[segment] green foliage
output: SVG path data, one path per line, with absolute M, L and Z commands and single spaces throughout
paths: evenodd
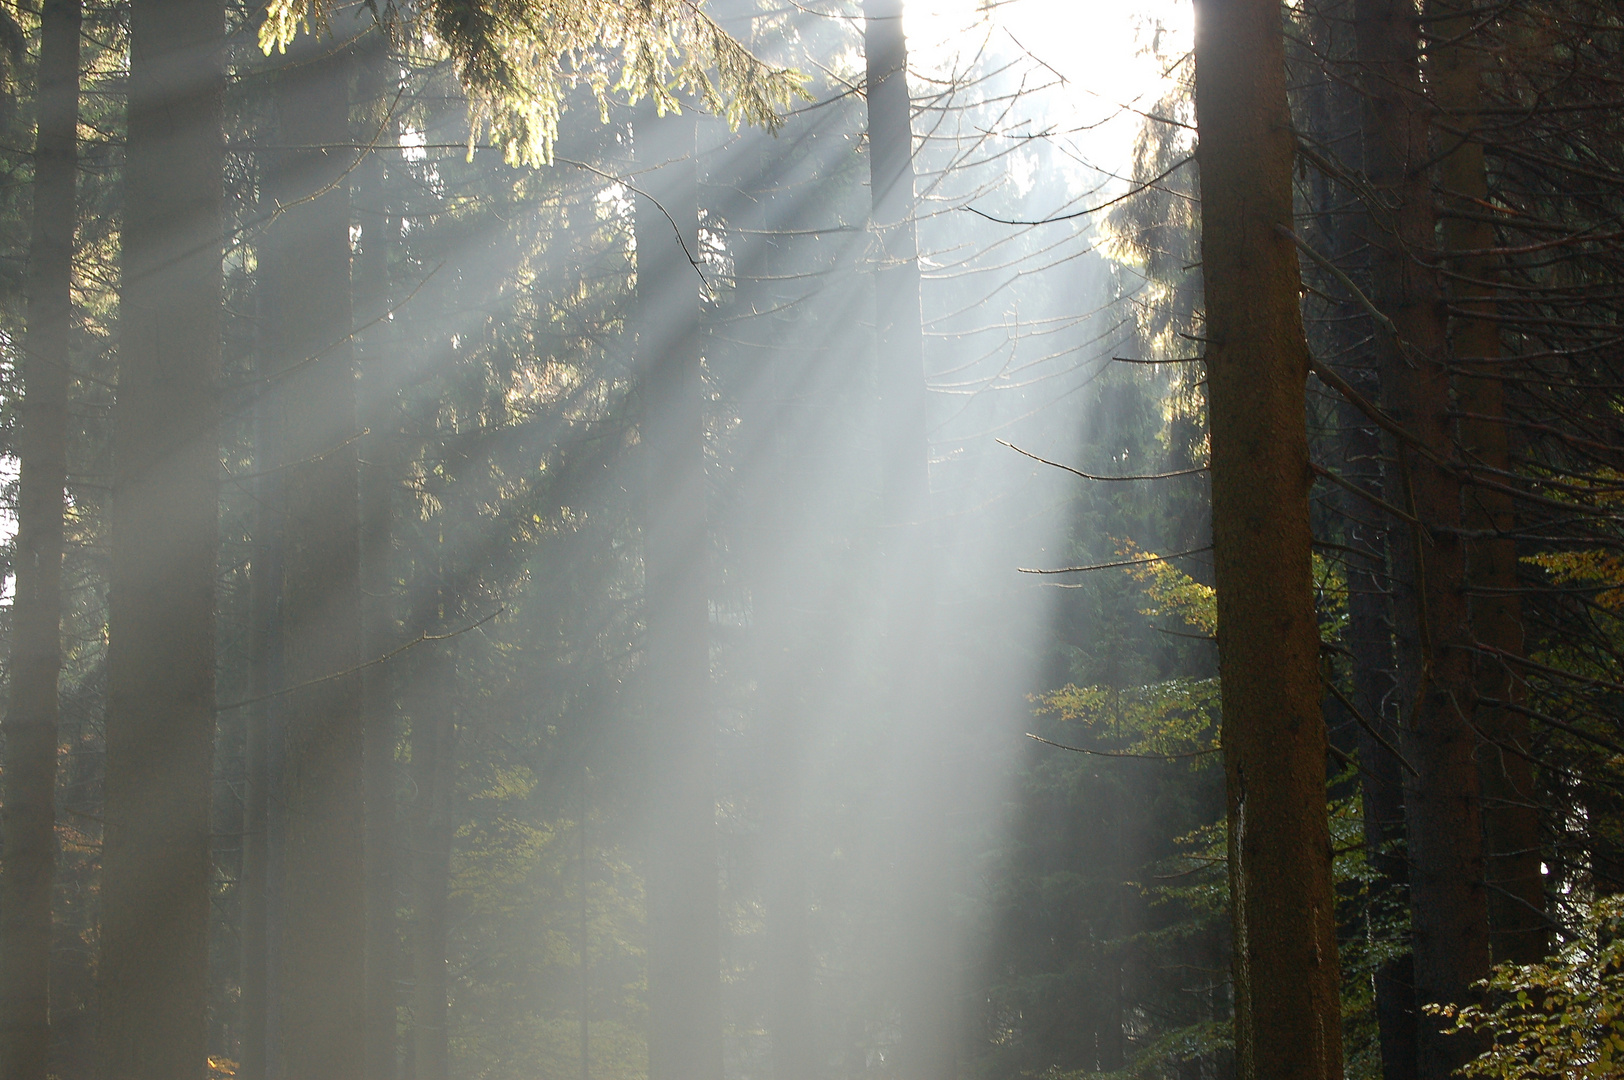
M 782 123 L 780 111 L 803 93 L 804 78 L 794 71 L 765 64 L 731 36 L 693 0 L 644 0 L 635 4 L 613 0 L 434 0 L 404 14 L 391 4 L 379 19 L 395 33 L 445 50 L 471 98 L 470 145 L 486 130 L 496 138 L 510 164 L 550 162 L 569 89 L 587 87 L 606 118 L 612 94 L 621 93 L 630 104 L 649 98 L 661 115 L 680 110 L 679 95 L 688 95 L 705 110 L 725 117 L 732 127 L 748 124 L 775 129 Z M 270 0 L 258 37 L 263 50 L 284 49 L 301 32 L 324 27 L 333 10 L 327 0 Z
M 1219 686 L 1216 678 L 1181 677 L 1125 688 L 1098 685 L 1082 687 L 1070 684 L 1038 698 L 1038 714 L 1081 723 L 1085 728 L 1111 737 L 1123 754 L 1190 758 L 1195 765 L 1217 762 Z M 1124 568 L 1125 573 L 1140 584 L 1149 603 L 1140 614 L 1175 617 L 1195 629 L 1211 634 L 1216 628 L 1215 591 L 1152 553 L 1142 552 L 1129 541 L 1118 546 L 1119 556 L 1145 559 L 1142 565 Z
M 1182 1075 L 1184 1069 L 1233 1049 L 1233 1025 L 1226 1020 L 1202 1022 L 1168 1032 L 1154 1039 L 1124 1068 L 1113 1072 L 1092 1074 L 1091 1080 L 1161 1080 Z
M 1112 736 L 1113 745 L 1121 745 L 1121 752 L 1136 755 L 1179 757 L 1190 755 L 1193 763 L 1216 763 L 1218 695 L 1217 679 L 1181 677 L 1147 685 L 1124 688 L 1068 685 L 1040 698 L 1040 715 L 1052 715 L 1063 721 L 1078 721 L 1091 730 Z
M 1624 897 L 1610 895 L 1587 904 L 1580 932 L 1543 963 L 1529 965 L 1501 964 L 1480 987 L 1487 991 L 1487 1005 L 1428 1005 L 1427 1012 L 1449 1019 L 1451 1032 L 1474 1032 L 1490 1037 L 1491 1047 L 1461 1070 L 1466 1077 L 1493 1077 L 1502 1080 L 1535 1080 L 1615 1077 L 1624 1071 Z

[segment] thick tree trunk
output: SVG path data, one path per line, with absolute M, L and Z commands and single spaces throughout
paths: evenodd
M 360 676 L 353 672 L 361 660 L 357 423 L 351 344 L 350 204 L 347 171 L 352 159 L 348 84 L 352 54 L 344 42 L 306 37 L 295 43 L 273 86 L 279 150 L 274 175 L 266 184 L 279 211 L 267 230 L 266 281 L 270 317 L 279 327 L 285 497 L 283 608 L 285 675 L 288 685 L 283 783 L 286 812 L 280 1014 L 282 1073 L 297 1080 L 353 1080 L 363 1070 L 365 982 L 364 766 Z
M 124 207 L 120 369 L 114 433 L 115 473 L 108 629 L 105 808 L 99 967 L 99 1075 L 106 1080 L 163 1080 L 200 1075 L 205 1067 L 212 768 L 215 725 L 214 646 L 217 537 L 218 427 L 215 383 L 221 348 L 224 7 L 218 0 L 135 0 L 130 11 L 130 73 Z
M 57 682 L 61 664 L 61 579 L 70 348 L 73 310 L 71 285 L 76 205 L 80 0 L 49 0 L 41 9 L 32 229 L 28 267 L 27 324 L 21 368 L 24 382 L 18 438 L 19 483 L 9 702 L 4 721 L 5 749 L 0 825 L 4 861 L 0 869 L 0 1080 L 46 1080 L 50 1042 L 49 991 L 52 887 L 55 863 L 55 795 L 58 742 Z
M 1196 108 L 1198 121 L 1215 574 L 1228 812 L 1234 968 L 1237 1075 L 1241 1077 L 1341 1078 L 1342 1068 L 1340 997 L 1325 788 L 1326 737 L 1320 707 L 1319 632 L 1315 614 L 1308 503 L 1310 477 L 1304 417 L 1308 354 L 1299 305 L 1300 277 L 1291 229 L 1294 148 L 1287 104 L 1280 6 L 1272 0 L 1198 0 L 1196 11 Z
M 1448 466 L 1454 447 L 1442 304 L 1432 260 L 1436 219 L 1426 169 L 1430 154 L 1418 62 L 1418 38 L 1413 6 L 1395 0 L 1358 0 L 1355 19 L 1364 93 L 1364 152 L 1370 185 L 1384 205 L 1371 207 L 1372 299 L 1392 322 L 1376 336 L 1383 404 L 1415 440 L 1394 440 L 1389 502 L 1408 509 L 1424 525 L 1395 531 L 1391 545 L 1402 748 L 1415 773 L 1406 777 L 1414 979 L 1417 1004 L 1464 1001 L 1471 983 L 1487 974 L 1488 953 L 1476 740 L 1467 722 L 1474 695 L 1467 623 L 1459 482 Z M 1447 1076 L 1472 1054 L 1472 1039 L 1438 1035 L 1439 1024 L 1419 1024 L 1419 1075 L 1430 1080 Z
M 700 339 L 699 278 L 688 257 L 698 251 L 698 188 L 695 120 L 688 114 L 640 123 L 634 136 L 641 167 L 658 166 L 634 208 L 638 265 L 639 347 L 644 386 L 642 439 L 647 471 L 644 564 L 648 699 L 651 710 L 649 804 L 652 817 L 647 882 L 649 929 L 649 1080 L 720 1080 L 722 1072 L 719 891 L 715 827 L 714 733 L 708 709 L 709 636 L 703 382 Z
M 398 396 L 398 365 L 392 364 L 388 316 L 390 254 L 399 236 L 399 219 L 390 212 L 385 184 L 385 153 L 396 141 L 393 121 L 388 119 L 396 79 L 386 36 L 381 31 L 369 33 L 362 43 L 357 141 L 379 140 L 379 146 L 359 165 L 356 216 L 361 228 L 361 249 L 353 284 L 360 351 L 361 560 L 364 656 L 382 656 L 389 648 L 394 630 L 391 561 L 393 471 L 398 443 L 392 411 Z M 396 754 L 399 732 L 389 666 L 373 665 L 362 672 L 366 815 L 366 1080 L 396 1080 L 398 1060 L 395 984 L 398 966 L 396 932 Z
M 1480 757 L 1485 867 L 1491 955 L 1496 962 L 1535 963 L 1543 958 L 1548 947 L 1537 791 L 1534 783 L 1528 718 L 1512 708 L 1524 696 L 1507 657 L 1521 656 L 1524 647 L 1515 540 L 1516 516 L 1510 495 L 1478 486 L 1466 490 L 1462 525 L 1479 536 L 1466 544 L 1466 563 L 1472 640 L 1499 655 L 1474 655 L 1476 691 L 1480 698 L 1473 721 L 1484 742 Z M 1493 296 L 1494 259 L 1485 253 L 1497 244 L 1493 225 L 1479 219 L 1488 199 L 1483 143 L 1479 140 L 1482 67 L 1473 8 L 1449 0 L 1433 0 L 1428 5 L 1430 35 L 1437 44 L 1430 49 L 1430 88 L 1439 111 L 1439 182 L 1443 196 L 1441 236 L 1448 294 L 1456 313 L 1450 329 L 1450 353 L 1456 367 L 1461 446 L 1467 461 L 1504 475 L 1511 463 L 1503 384 L 1499 374 L 1500 337 Z M 1471 217 L 1451 210 L 1477 211 Z

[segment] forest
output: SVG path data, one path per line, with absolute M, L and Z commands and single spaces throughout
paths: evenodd
M 1624 1076 L 1624 11 L 1615 0 L 69 0 L 0 1 L 0 1080 L 1566 1080 Z

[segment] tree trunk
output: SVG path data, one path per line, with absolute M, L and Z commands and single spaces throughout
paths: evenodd
M 80 0 L 48 0 L 41 10 L 32 230 L 28 266 L 28 312 L 22 370 L 24 383 L 18 439 L 19 481 L 9 705 L 5 715 L 4 797 L 0 807 L 3 864 L 0 868 L 0 1080 L 46 1080 L 50 1040 L 49 1003 L 52 889 L 56 854 L 55 796 L 58 737 L 57 681 L 61 665 L 61 580 L 70 348 L 73 310 L 71 285 L 76 205 Z
M 741 197 L 727 221 L 738 229 L 728 237 L 739 282 L 727 317 L 734 328 L 726 337 L 735 347 L 728 370 L 744 383 L 738 405 L 743 442 L 734 449 L 739 488 L 732 496 L 744 512 L 734 526 L 750 595 L 751 662 L 755 686 L 754 723 L 761 734 L 760 772 L 766 949 L 761 970 L 773 1080 L 816 1080 L 817 1066 L 804 809 L 805 742 L 811 713 L 807 705 L 806 649 L 814 647 L 807 625 L 822 623 L 818 575 L 785 573 L 785 567 L 819 556 L 825 543 L 816 485 L 807 482 L 825 463 L 817 459 L 817 442 L 829 437 L 816 427 L 815 371 L 799 351 L 785 343 L 797 341 L 795 292 L 783 283 L 794 278 L 790 253 L 795 241 L 793 200 L 780 197 L 781 153 L 774 138 L 758 134 L 749 170 L 731 180 Z
M 1343 1075 L 1340 1001 L 1325 785 L 1326 734 L 1321 715 L 1318 624 L 1315 616 L 1308 501 L 1310 477 L 1304 416 L 1308 353 L 1298 301 L 1300 280 L 1295 247 L 1280 231 L 1291 228 L 1294 148 L 1287 104 L 1280 6 L 1272 0 L 1198 0 L 1196 14 L 1196 106 L 1200 145 L 1203 280 L 1205 290 L 1215 581 L 1227 788 L 1237 1076 L 1338 1079 Z
M 241 1080 L 267 1080 L 277 1074 L 272 1067 L 274 980 L 277 952 L 273 946 L 277 886 L 281 863 L 280 767 L 283 711 L 281 698 L 273 696 L 283 685 L 281 602 L 283 565 L 282 548 L 284 490 L 280 471 L 274 467 L 282 457 L 282 441 L 270 400 L 263 396 L 254 402 L 253 426 L 254 498 L 250 571 L 249 704 L 245 727 L 245 772 L 241 920 L 242 971 L 239 1004 L 240 1045 L 238 1074 Z M 256 377 L 267 381 L 275 371 L 274 330 L 265 326 L 266 305 L 260 295 L 256 356 Z
M 380 145 L 359 165 L 356 216 L 361 228 L 361 249 L 353 285 L 360 352 L 361 557 L 364 656 L 381 656 L 389 649 L 394 629 L 391 564 L 392 496 L 397 446 L 392 412 L 398 396 L 398 366 L 391 363 L 392 336 L 388 324 L 389 258 L 399 236 L 399 219 L 390 212 L 385 184 L 385 151 L 396 142 L 392 129 L 377 133 L 392 103 L 395 79 L 387 36 L 375 30 L 362 43 L 357 139 L 364 142 L 378 136 Z M 366 815 L 366 1080 L 396 1080 L 398 1059 L 395 988 L 398 949 L 396 939 L 396 754 L 399 732 L 389 666 L 375 664 L 362 672 Z
M 224 10 L 219 0 L 135 0 L 130 11 L 130 75 L 122 248 L 121 351 L 114 439 L 115 483 L 108 625 L 105 810 L 99 967 L 99 1075 L 106 1080 L 164 1080 L 199 1075 L 205 1069 L 212 770 L 215 724 L 214 648 L 217 536 L 218 426 L 215 382 L 221 349 Z
M 1415 992 L 1418 1004 L 1465 1001 L 1471 983 L 1487 974 L 1488 954 L 1476 741 L 1467 722 L 1475 695 L 1468 642 L 1459 482 L 1446 463 L 1455 456 L 1442 304 L 1431 262 L 1436 218 L 1426 168 L 1430 154 L 1418 62 L 1418 38 L 1413 6 L 1395 0 L 1357 0 L 1355 20 L 1364 93 L 1364 151 L 1370 186 L 1385 205 L 1370 207 L 1372 300 L 1392 321 L 1375 339 L 1384 405 L 1415 441 L 1394 439 L 1389 501 L 1412 512 L 1425 526 L 1395 531 L 1391 547 L 1402 750 L 1416 772 L 1405 780 Z M 1447 1076 L 1473 1054 L 1471 1037 L 1441 1036 L 1436 1023 L 1420 1023 L 1418 1073 L 1428 1080 Z
M 1366 860 L 1374 875 L 1368 886 L 1367 905 L 1375 917 L 1405 909 L 1408 870 L 1401 844 L 1405 826 L 1402 765 L 1392 751 L 1401 741 L 1392 706 L 1394 686 L 1391 621 L 1385 554 L 1389 531 L 1360 521 L 1377 513 L 1370 502 L 1346 494 L 1345 510 L 1349 524 L 1349 544 L 1361 552 L 1348 558 L 1348 624 L 1345 638 L 1351 655 L 1353 703 L 1377 732 L 1358 727 L 1358 746 Z M 1383 1080 L 1414 1080 L 1417 1061 L 1418 1018 L 1413 983 L 1413 959 L 1407 952 L 1382 964 L 1375 973 L 1375 998 Z M 1375 429 L 1348 403 L 1340 406 L 1341 448 L 1345 477 L 1373 496 L 1379 496 L 1381 441 Z M 1349 371 L 1343 375 L 1358 388 L 1370 382 Z M 1380 390 L 1371 385 L 1366 400 L 1376 397 Z
M 954 940 L 949 918 L 943 756 L 939 739 L 928 737 L 931 723 L 940 719 L 931 668 L 937 643 L 929 639 L 935 607 L 928 471 L 929 450 L 910 97 L 907 79 L 907 46 L 901 0 L 866 0 L 863 5 L 872 225 L 880 246 L 875 285 L 882 572 L 884 576 L 887 708 L 898 736 L 895 744 L 903 771 L 894 784 L 903 804 L 899 881 L 907 892 L 898 905 L 897 948 L 902 1035 L 897 1067 L 908 1080 L 948 1080 L 957 1074 L 958 1025 L 955 1021 Z
M 708 555 L 704 461 L 704 407 L 700 336 L 699 278 L 688 257 L 698 252 L 697 128 L 692 113 L 641 123 L 635 133 L 637 155 L 644 168 L 658 164 L 634 208 L 638 265 L 639 348 L 644 384 L 642 439 L 647 471 L 644 576 L 650 721 L 650 810 L 652 818 L 647 880 L 648 926 L 649 1080 L 719 1080 L 722 1075 L 719 889 L 715 827 L 714 734 L 707 706 L 709 672 Z
M 1371 921 L 1393 919 L 1406 909 L 1408 870 L 1403 850 L 1404 814 L 1402 765 L 1392 749 L 1402 740 L 1397 726 L 1391 602 L 1386 554 L 1391 530 L 1374 503 L 1383 491 L 1381 434 L 1375 423 L 1348 400 L 1337 404 L 1339 472 L 1363 497 L 1344 489 L 1339 494 L 1348 552 L 1345 556 L 1348 592 L 1345 640 L 1349 655 L 1352 703 L 1363 723 L 1345 717 L 1346 750 L 1357 751 L 1367 866 L 1374 874 L 1366 883 L 1365 921 L 1358 929 L 1368 935 Z M 1326 77 L 1319 82 L 1323 112 L 1312 121 L 1320 138 L 1341 148 L 1345 163 L 1362 168 L 1359 144 L 1361 99 L 1356 87 L 1336 75 L 1353 61 L 1349 45 L 1338 46 L 1337 28 L 1353 18 L 1353 0 L 1340 0 L 1316 13 L 1316 43 L 1326 56 Z M 1417 1013 L 1413 987 L 1413 960 L 1407 950 L 1381 964 L 1373 978 L 1380 1055 L 1384 1080 L 1413 1080 L 1417 1062 Z M 1357 211 L 1359 192 L 1317 172 L 1314 202 L 1325 213 L 1321 226 L 1328 256 L 1339 265 L 1350 266 L 1369 289 L 1368 222 Z M 1348 360 L 1340 375 L 1369 401 L 1380 397 L 1369 341 L 1375 328 L 1362 305 L 1347 295 L 1330 330 L 1332 353 Z
M 286 819 L 280 1005 L 283 1074 L 294 1080 L 355 1080 L 363 1068 L 365 981 L 364 764 L 360 677 L 353 672 L 361 660 L 356 396 L 353 376 L 348 168 L 352 159 L 348 84 L 352 52 L 346 43 L 304 36 L 291 47 L 287 64 L 274 76 L 274 106 L 281 149 L 268 187 L 279 212 L 267 231 L 267 290 L 272 300 L 268 317 L 279 326 L 286 497 L 283 582 L 285 678 L 294 690 L 286 696 L 284 784 Z
M 1527 716 L 1495 702 L 1516 705 L 1524 695 L 1506 657 L 1521 656 L 1524 647 L 1515 540 L 1516 516 L 1510 495 L 1481 487 L 1466 490 L 1462 525 L 1481 535 L 1467 543 L 1465 552 L 1472 641 L 1502 655 L 1473 657 L 1478 704 L 1473 721 L 1483 740 L 1481 759 L 1484 859 L 1491 956 L 1495 962 L 1534 963 L 1544 958 L 1548 946 L 1537 793 L 1530 758 L 1532 747 Z M 1493 295 L 1494 260 L 1484 252 L 1497 244 L 1492 224 L 1451 210 L 1481 211 L 1488 199 L 1483 145 L 1478 139 L 1482 73 L 1474 11 L 1450 0 L 1432 0 L 1427 7 L 1431 17 L 1430 88 L 1439 111 L 1440 185 L 1444 199 L 1440 232 L 1449 298 L 1456 311 L 1450 335 L 1450 354 L 1456 366 L 1461 448 L 1467 461 L 1504 474 L 1511 466 L 1503 384 L 1499 375 L 1500 339 Z
M 449 925 L 448 902 L 453 832 L 451 801 L 455 772 L 455 654 L 453 643 L 425 644 L 414 677 L 417 686 L 412 713 L 411 772 L 415 794 L 412 806 L 411 862 L 414 915 L 412 925 L 413 986 L 411 999 L 413 1080 L 449 1080 L 447 951 Z M 449 618 L 442 599 L 437 633 L 445 633 Z
M 58 0 L 42 7 L 32 236 L 28 264 L 28 321 L 22 369 L 25 381 L 19 436 L 20 478 L 10 703 L 5 719 L 4 809 L 0 809 L 5 867 L 0 875 L 0 1076 L 8 1080 L 44 1080 L 51 1033 L 48 1008 L 57 748 L 57 679 L 61 663 L 60 625 L 67 403 L 72 315 L 71 281 L 76 187 L 80 6 Z

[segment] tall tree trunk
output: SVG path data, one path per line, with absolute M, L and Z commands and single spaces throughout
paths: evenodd
M 57 683 L 61 665 L 61 580 L 72 298 L 71 286 L 76 204 L 80 0 L 48 0 L 41 9 L 32 229 L 28 267 L 27 326 L 21 367 L 24 379 L 18 448 L 20 470 L 9 701 L 4 722 L 5 748 L 0 833 L 0 1080 L 46 1080 L 50 1040 L 49 989 L 52 890 L 55 862 L 55 796 L 58 737 Z
M 265 1080 L 276 1075 L 272 1062 L 275 951 L 272 942 L 274 882 L 279 878 L 281 838 L 279 746 L 282 736 L 282 701 L 273 695 L 283 686 L 281 607 L 283 506 L 284 494 L 281 473 L 274 466 L 281 460 L 282 444 L 270 400 L 263 396 L 254 403 L 253 425 L 254 499 L 250 571 L 249 704 L 245 727 L 245 774 L 241 919 L 242 972 L 239 1005 L 240 1048 L 238 1073 L 241 1080 Z M 277 363 L 270 345 L 274 332 L 264 325 L 266 306 L 260 296 L 255 377 L 268 381 Z
M 449 1080 L 447 951 L 449 926 L 448 898 L 453 832 L 451 808 L 455 769 L 455 653 L 453 643 L 425 644 L 413 679 L 416 684 L 411 715 L 411 773 L 413 785 L 411 852 L 413 907 L 412 935 L 413 983 L 411 1002 L 413 1080 Z M 450 620 L 442 587 L 438 606 L 437 632 L 444 633 Z
M 1370 186 L 1384 205 L 1370 207 L 1372 298 L 1392 323 L 1376 336 L 1383 404 L 1415 440 L 1393 440 L 1394 467 L 1388 501 L 1405 508 L 1424 524 L 1395 532 L 1391 546 L 1402 750 L 1416 773 L 1407 776 L 1404 797 L 1408 829 L 1414 980 L 1417 1004 L 1464 1001 L 1473 982 L 1487 974 L 1488 951 L 1476 741 L 1468 723 L 1474 692 L 1467 623 L 1459 482 L 1446 463 L 1455 455 L 1442 303 L 1432 262 L 1436 218 L 1426 169 L 1430 154 L 1418 61 L 1418 35 L 1413 6 L 1398 0 L 1357 0 L 1355 20 L 1364 95 L 1364 153 Z M 1418 1074 L 1428 1080 L 1447 1076 L 1473 1054 L 1471 1037 L 1439 1035 L 1437 1023 L 1420 1024 Z
M 1367 907 L 1378 916 L 1405 909 L 1408 869 L 1401 845 L 1405 827 L 1402 767 L 1392 751 L 1401 741 L 1392 706 L 1394 679 L 1390 606 L 1385 554 L 1389 531 L 1363 521 L 1376 513 L 1371 502 L 1346 494 L 1345 511 L 1349 524 L 1349 545 L 1359 550 L 1348 558 L 1348 622 L 1345 640 L 1351 655 L 1353 703 L 1375 731 L 1357 729 L 1366 862 L 1375 875 L 1368 885 Z M 1416 1076 L 1418 1020 L 1413 983 L 1413 958 L 1407 953 L 1384 962 L 1375 973 L 1375 999 L 1383 1080 L 1412 1080 Z M 1379 497 L 1381 442 L 1377 432 L 1350 403 L 1339 407 L 1344 476 L 1372 496 Z M 1371 400 L 1380 393 L 1373 382 L 1350 371 L 1343 374 Z
M 929 515 L 928 434 L 910 98 L 907 80 L 907 46 L 901 0 L 866 0 L 863 5 L 872 225 L 879 243 L 879 265 L 875 268 L 876 342 L 881 499 L 881 554 L 885 584 L 888 708 L 898 733 L 898 753 L 906 771 L 896 786 L 903 800 L 902 887 L 910 891 L 899 907 L 898 947 L 902 1028 L 898 1067 L 909 1080 L 950 1080 L 957 1072 L 958 1025 L 954 1014 L 953 941 L 947 913 L 947 857 L 941 786 L 944 769 L 939 740 L 926 737 L 937 712 L 930 670 L 936 643 L 928 639 L 935 603 Z
M 1361 553 L 1349 559 L 1349 612 L 1347 638 L 1353 672 L 1353 702 L 1375 731 L 1359 727 L 1358 740 L 1364 840 L 1368 865 L 1375 875 L 1368 885 L 1367 906 L 1377 917 L 1405 909 L 1408 871 L 1403 845 L 1405 821 L 1402 769 L 1392 750 L 1402 741 L 1390 702 L 1394 687 L 1391 618 L 1384 553 L 1387 541 L 1384 531 L 1373 525 L 1354 528 L 1352 538 Z M 1413 957 L 1407 952 L 1383 962 L 1373 978 L 1383 1080 L 1412 1080 L 1417 1066 L 1418 1015 L 1413 982 Z M 1342 410 L 1344 461 L 1378 460 L 1382 440 L 1350 406 Z M 1374 495 L 1381 490 L 1380 476 L 1350 468 L 1354 482 Z M 1355 502 L 1350 495 L 1347 509 L 1351 520 L 1373 513 L 1370 502 Z
M 355 381 L 353 376 L 348 168 L 352 159 L 349 108 L 350 45 L 327 38 L 302 37 L 290 48 L 288 63 L 274 76 L 274 105 L 280 149 L 269 188 L 278 211 L 267 232 L 267 289 L 280 337 L 280 389 L 286 461 L 283 590 L 285 677 L 292 690 L 286 697 L 284 898 L 280 1001 L 281 1053 L 284 1075 L 297 1080 L 353 1080 L 363 1068 L 365 981 L 364 759 L 361 709 L 358 484 Z
M 362 42 L 357 141 L 378 139 L 379 145 L 359 165 L 356 216 L 361 228 L 361 254 L 355 269 L 354 292 L 360 349 L 361 559 L 364 656 L 377 657 L 387 652 L 394 627 L 391 563 L 393 469 L 398 439 L 394 438 L 392 408 L 398 396 L 398 366 L 390 363 L 391 339 L 388 320 L 389 257 L 399 235 L 399 218 L 391 214 L 385 182 L 385 147 L 393 147 L 395 122 L 388 116 L 396 77 L 387 37 L 381 30 L 369 33 Z M 396 935 L 396 753 L 399 734 L 389 666 L 373 665 L 362 673 L 366 814 L 366 1080 L 396 1080 L 398 1061 L 395 985 L 398 965 Z
M 734 295 L 729 338 L 740 348 L 734 364 L 745 382 L 738 415 L 746 441 L 735 450 L 743 489 L 734 496 L 743 510 L 738 543 L 749 587 L 756 724 L 763 738 L 760 776 L 766 942 L 762 971 L 773 1080 L 815 1080 L 817 1065 L 804 815 L 804 750 L 808 720 L 805 651 L 814 644 L 807 624 L 817 621 L 819 581 L 784 569 L 818 553 L 822 544 L 816 488 L 806 480 L 819 469 L 813 437 L 812 367 L 789 343 L 797 340 L 795 295 L 782 284 L 793 276 L 789 251 L 795 242 L 792 200 L 779 197 L 783 153 L 772 137 L 757 135 L 748 175 L 737 176 L 738 209 L 728 215 L 739 288 Z
M 647 880 L 649 924 L 649 1080 L 720 1080 L 722 1072 L 719 891 L 715 819 L 714 734 L 707 706 L 709 635 L 703 381 L 700 338 L 699 278 L 689 259 L 698 252 L 698 186 L 695 119 L 690 114 L 644 121 L 635 131 L 636 153 L 644 168 L 656 166 L 634 208 L 638 266 L 639 348 L 644 388 L 642 437 L 647 473 L 644 564 L 648 697 L 651 713 L 649 794 L 652 819 Z
M 134 0 L 130 13 L 130 73 L 122 251 L 121 350 L 114 437 L 115 471 L 108 626 L 105 809 L 99 966 L 99 1075 L 106 1080 L 164 1080 L 199 1075 L 205 1067 L 212 768 L 215 725 L 215 579 L 217 548 L 218 421 L 215 383 L 221 350 L 223 138 L 225 19 L 220 0 Z
M 1373 875 L 1366 883 L 1364 934 L 1378 920 L 1384 923 L 1406 909 L 1408 872 L 1403 850 L 1404 822 L 1402 765 L 1393 750 L 1402 739 L 1397 726 L 1391 604 L 1386 556 L 1390 530 L 1376 507 L 1383 489 L 1380 429 L 1349 400 L 1338 401 L 1336 449 L 1342 478 L 1365 495 L 1339 491 L 1348 552 L 1345 557 L 1348 591 L 1345 639 L 1350 661 L 1352 704 L 1363 724 L 1345 719 L 1349 749 L 1357 749 L 1366 861 Z M 1361 100 L 1357 88 L 1338 76 L 1352 61 L 1351 43 L 1339 44 L 1338 28 L 1354 16 L 1353 0 L 1340 0 L 1315 12 L 1316 42 L 1326 58 L 1325 77 L 1318 82 L 1323 110 L 1312 122 L 1320 139 L 1342 148 L 1343 161 L 1356 170 L 1364 165 L 1359 150 Z M 1384 1080 L 1413 1080 L 1417 1063 L 1417 1011 L 1413 988 L 1413 961 L 1407 949 L 1384 962 L 1373 975 L 1380 1058 Z M 1321 228 L 1329 258 L 1349 268 L 1369 287 L 1368 221 L 1358 211 L 1358 192 L 1317 171 L 1315 201 L 1323 214 Z M 1363 306 L 1350 296 L 1342 303 L 1330 331 L 1332 353 L 1348 359 L 1340 375 L 1369 401 L 1380 397 L 1369 343 L 1374 329 Z
M 1287 103 L 1280 6 L 1272 0 L 1197 0 L 1195 54 L 1210 423 L 1213 533 L 1228 814 L 1237 1076 L 1339 1079 L 1342 1075 L 1340 995 L 1325 786 L 1326 737 L 1320 705 L 1319 640 L 1312 573 L 1305 399 L 1308 353 L 1299 306 L 1300 278 L 1295 247 L 1280 231 L 1291 228 L 1294 149 Z
M 1524 647 L 1515 540 L 1516 516 L 1510 495 L 1477 485 L 1466 490 L 1462 524 L 1475 535 L 1465 550 L 1472 641 L 1498 654 L 1473 657 L 1478 705 L 1473 721 L 1484 742 L 1480 758 L 1486 888 L 1491 954 L 1495 962 L 1535 963 L 1544 957 L 1548 945 L 1538 808 L 1528 718 L 1513 708 L 1523 696 L 1508 658 L 1522 655 Z M 1480 214 L 1488 199 L 1480 117 L 1483 43 L 1475 32 L 1476 11 L 1453 0 L 1430 0 L 1430 88 L 1439 111 L 1439 183 L 1444 198 L 1440 235 L 1447 274 L 1447 293 L 1456 312 L 1450 331 L 1450 354 L 1456 366 L 1461 448 L 1467 460 L 1503 476 L 1512 466 L 1500 370 L 1500 338 L 1493 294 L 1495 230 Z

